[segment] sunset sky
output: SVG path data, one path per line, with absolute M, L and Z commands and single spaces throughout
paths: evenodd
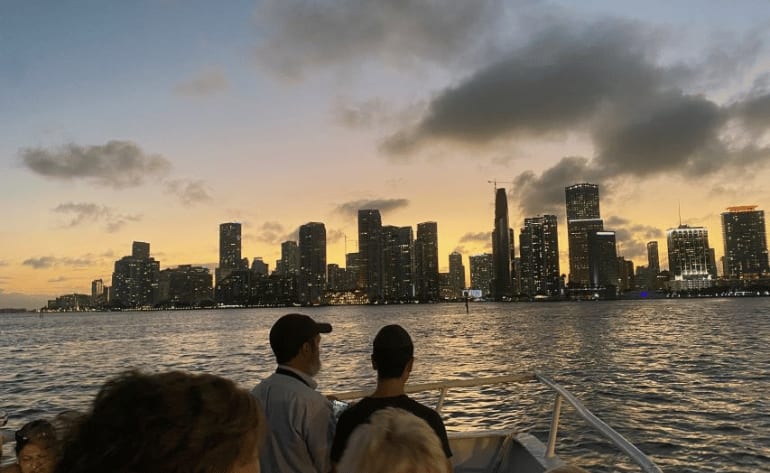
M 446 271 L 449 253 L 456 250 L 467 256 L 490 251 L 495 182 L 509 191 L 510 220 L 517 237 L 524 218 L 553 212 L 559 219 L 563 274 L 568 272 L 564 187 L 579 182 L 599 183 L 604 227 L 617 232 L 618 254 L 646 265 L 645 242 L 659 239 L 662 267 L 667 267 L 665 230 L 682 223 L 706 226 L 718 259 L 723 255 L 720 215 L 729 205 L 755 205 L 770 211 L 770 3 L 765 0 L 529 1 L 357 1 L 237 0 L 218 2 L 192 0 L 82 1 L 3 0 L 0 4 L 0 211 L 0 307 L 39 307 L 55 295 L 90 292 L 90 280 L 101 278 L 110 285 L 114 261 L 130 253 L 132 240 L 147 241 L 162 269 L 182 264 L 217 265 L 219 223 L 235 221 L 243 224 L 243 257 L 261 257 L 274 269 L 282 240 L 295 239 L 299 225 L 315 220 L 326 224 L 329 262 L 344 265 L 344 251 L 356 251 L 357 208 L 380 208 L 385 225 L 412 226 L 425 221 L 438 222 L 440 265 Z

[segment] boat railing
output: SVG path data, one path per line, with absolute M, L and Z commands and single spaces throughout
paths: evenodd
M 556 393 L 552 412 L 548 442 L 546 446 L 546 457 L 552 457 L 556 455 L 556 442 L 563 400 L 572 406 L 577 414 L 621 451 L 627 455 L 645 473 L 662 473 L 661 469 L 645 454 L 620 434 L 596 416 L 587 408 L 569 391 L 543 374 L 538 372 L 509 375 L 477 378 L 462 380 L 448 380 L 436 382 L 411 384 L 405 386 L 406 393 L 415 393 L 436 390 L 440 391 L 439 399 L 437 403 L 436 410 L 440 413 L 443 408 L 447 392 L 451 388 L 474 387 L 489 385 L 538 381 L 548 387 Z M 340 400 L 350 400 L 359 399 L 371 394 L 372 390 L 359 390 L 333 394 Z

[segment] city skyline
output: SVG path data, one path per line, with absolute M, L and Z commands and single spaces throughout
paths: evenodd
M 127 253 L 131 241 L 150 242 L 164 268 L 185 264 L 216 266 L 219 253 L 215 228 L 222 222 L 241 222 L 244 258 L 261 257 L 274 269 L 282 241 L 297 240 L 299 227 L 309 222 L 325 222 L 329 262 L 343 266 L 357 235 L 355 216 L 359 208 L 379 208 L 384 225 L 416 227 L 419 222 L 437 221 L 439 266 L 445 273 L 450 252 L 462 252 L 467 274 L 470 255 L 491 252 L 495 186 L 507 188 L 510 225 L 517 240 L 526 217 L 557 215 L 561 272 L 569 272 L 563 188 L 582 181 L 601 185 L 603 227 L 616 232 L 617 254 L 646 265 L 646 242 L 659 241 L 662 267 L 668 267 L 664 232 L 682 223 L 706 227 L 718 260 L 724 254 L 720 214 L 730 206 L 770 207 L 767 189 L 770 115 L 768 29 L 770 6 L 765 2 L 655 1 L 632 5 L 601 1 L 500 1 L 387 4 L 356 2 L 235 1 L 223 6 L 200 1 L 78 5 L 14 0 L 4 3 L 0 26 L 5 47 L 0 57 L 0 143 L 3 228 L 0 232 L 0 307 L 37 307 L 56 295 L 89 288 L 92 279 L 110 280 L 113 262 Z

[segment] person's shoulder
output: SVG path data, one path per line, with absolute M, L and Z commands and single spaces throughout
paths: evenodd
M 441 419 L 440 415 L 436 410 L 417 401 L 411 398 L 407 397 L 408 401 L 406 401 L 413 410 L 414 414 L 419 414 L 420 416 L 425 418 L 429 417 L 433 417 Z

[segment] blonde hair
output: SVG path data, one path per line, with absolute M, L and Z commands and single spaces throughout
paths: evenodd
M 373 412 L 368 423 L 359 425 L 353 432 L 337 468 L 337 473 L 449 473 L 449 462 L 445 455 L 439 439 L 434 430 L 422 419 L 402 409 L 390 407 Z

